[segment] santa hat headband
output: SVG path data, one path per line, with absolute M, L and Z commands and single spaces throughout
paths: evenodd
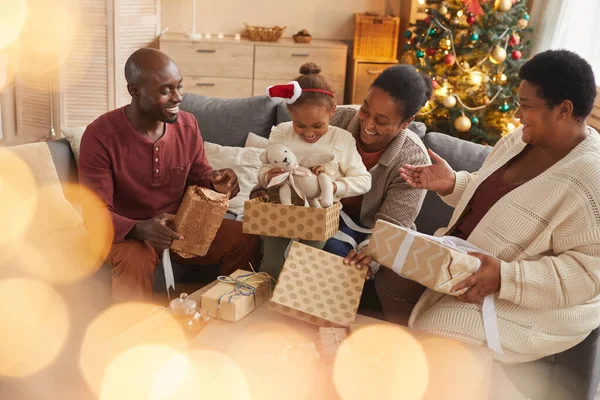
M 292 104 L 305 92 L 313 92 L 322 93 L 327 95 L 333 98 L 334 94 L 330 91 L 319 89 L 308 88 L 302 89 L 297 81 L 292 81 L 287 84 L 270 86 L 267 89 L 267 94 L 270 98 L 275 99 L 280 99 L 284 101 L 288 104 Z

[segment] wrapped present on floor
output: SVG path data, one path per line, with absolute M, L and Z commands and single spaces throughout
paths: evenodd
M 237 270 L 229 276 L 222 276 L 218 278 L 218 283 L 202 295 L 201 300 L 201 310 L 211 317 L 232 322 L 236 322 L 248 314 L 264 302 L 269 299 L 271 292 L 271 281 L 274 279 L 265 273 L 256 273 L 243 270 Z
M 319 336 L 320 346 L 319 346 L 321 354 L 330 359 L 336 354 L 338 349 L 341 344 L 346 338 L 348 336 L 348 332 L 346 328 L 326 327 L 319 327 Z
M 343 258 L 297 242 L 293 242 L 268 307 L 282 313 L 308 322 L 318 326 L 344 327 L 353 322 L 355 319 L 367 272 L 366 269 L 359 270 L 354 266 L 343 264 Z
M 340 203 L 335 203 L 329 208 L 316 208 L 292 205 L 284 205 L 276 203 L 268 202 L 261 198 L 256 198 L 244 202 L 243 232 L 249 234 L 319 241 L 326 241 L 338 231 L 340 210 Z
M 174 240 L 171 247 L 175 251 L 184 258 L 188 258 L 206 255 L 221 224 L 228 207 L 229 198 L 227 194 L 219 193 L 209 189 L 196 186 L 189 186 L 177 213 L 174 223 L 174 230 L 185 238 L 182 240 Z
M 467 254 L 466 251 L 478 251 L 475 247 L 457 238 L 445 237 L 441 238 L 423 234 L 382 220 L 377 220 L 367 251 L 374 260 L 382 265 L 391 269 L 398 274 L 421 284 L 434 291 L 454 295 L 461 295 L 466 289 L 451 294 L 451 288 L 466 279 L 480 267 L 480 260 Z

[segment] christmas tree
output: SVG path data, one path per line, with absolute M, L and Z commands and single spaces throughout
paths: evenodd
M 476 142 L 493 145 L 503 136 L 515 128 L 519 122 L 512 117 L 518 106 L 519 67 L 523 64 L 522 51 L 530 42 L 522 43 L 521 37 L 532 29 L 528 28 L 529 18 L 524 0 L 426 0 L 426 19 L 415 22 L 405 34 L 407 40 L 401 62 L 413 64 L 419 70 L 433 78 L 434 95 L 418 114 L 416 119 L 425 123 L 431 131 L 442 132 Z

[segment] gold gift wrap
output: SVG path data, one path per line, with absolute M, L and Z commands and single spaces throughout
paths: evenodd
M 268 307 L 282 313 L 318 326 L 345 327 L 355 320 L 358 307 L 366 276 L 366 269 L 359 270 L 354 266 L 343 264 L 343 258 L 302 244 L 297 242 L 293 242 Z
M 248 314 L 268 299 L 271 293 L 270 278 L 267 274 L 261 273 L 255 273 L 243 270 L 237 270 L 228 277 L 220 277 L 219 282 L 213 287 L 203 294 L 201 298 L 201 310 L 206 313 L 211 317 L 231 322 L 236 322 Z M 249 285 L 236 290 L 236 280 L 238 285 Z
M 340 210 L 340 203 L 335 203 L 330 207 L 325 209 L 265 202 L 265 199 L 257 198 L 245 202 L 244 208 L 243 227 L 243 233 L 288 238 L 321 241 L 326 241 L 338 231 Z
M 174 223 L 174 230 L 185 238 L 182 240 L 174 240 L 171 246 L 171 248 L 184 258 L 189 258 L 206 255 L 212 243 L 221 224 L 228 207 L 228 195 L 219 193 L 206 188 L 202 188 L 197 186 L 189 186 L 179 208 Z
M 478 269 L 480 263 L 478 259 L 435 241 L 433 237 L 418 233 L 403 227 L 398 226 L 382 220 L 377 220 L 367 251 L 374 260 L 384 266 L 393 270 L 400 275 L 417 282 L 434 291 L 452 295 L 461 295 L 466 289 L 452 293 L 450 291 L 452 287 L 466 279 Z M 406 239 L 413 240 L 409 247 L 405 244 L 403 250 L 407 252 L 402 266 L 398 265 L 397 257 Z

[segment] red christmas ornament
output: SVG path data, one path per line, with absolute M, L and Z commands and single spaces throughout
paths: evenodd
M 475 17 L 471 15 L 467 19 L 467 23 L 471 25 L 475 23 Z
M 426 50 L 426 54 L 429 56 L 431 56 L 435 55 L 436 50 L 433 48 L 429 48 Z
M 520 38 L 518 35 L 512 34 L 509 38 L 509 45 L 514 46 L 516 46 L 520 44 Z
M 424 23 L 431 24 L 433 21 L 433 17 L 431 16 L 427 16 L 424 21 L 426 22 Z
M 436 80 L 432 80 L 432 87 L 434 90 L 438 88 L 439 88 L 439 82 Z
M 520 59 L 522 55 L 521 51 L 517 50 L 514 50 L 511 55 L 511 57 L 515 60 L 516 60 Z
M 452 54 L 446 54 L 443 60 L 444 62 L 447 66 L 451 66 L 455 63 L 456 59 L 454 55 Z

